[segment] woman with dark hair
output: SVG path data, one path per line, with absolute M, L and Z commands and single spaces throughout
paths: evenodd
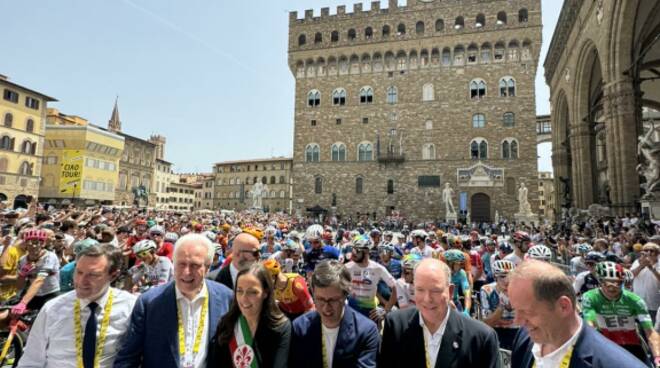
M 234 299 L 230 309 L 221 320 L 217 329 L 217 333 L 209 350 L 209 367 L 264 367 L 287 368 L 291 333 L 291 324 L 278 307 L 276 303 L 270 274 L 261 263 L 256 263 L 241 270 L 237 273 Z M 256 361 L 256 365 L 251 364 Z

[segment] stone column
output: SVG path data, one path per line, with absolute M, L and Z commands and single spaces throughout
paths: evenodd
M 640 197 L 639 178 L 636 168 L 638 163 L 637 146 L 639 133 L 638 128 L 638 119 L 636 105 L 637 98 L 632 81 L 628 77 L 606 85 L 604 89 L 604 107 L 606 118 L 608 157 L 608 179 L 610 183 L 610 194 L 613 208 L 618 215 L 637 210 L 637 203 Z
M 571 151 L 573 155 L 572 166 L 573 181 L 572 186 L 574 194 L 573 201 L 574 206 L 580 208 L 586 208 L 593 203 L 594 180 L 592 166 L 594 164 L 591 149 L 591 135 L 589 127 L 586 122 L 578 121 L 577 124 L 570 124 L 570 137 Z

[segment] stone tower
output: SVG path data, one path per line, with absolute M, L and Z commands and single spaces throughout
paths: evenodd
M 164 150 L 166 142 L 166 138 L 163 136 L 156 134 L 150 136 L 149 141 L 150 142 L 156 145 L 156 159 L 164 160 Z
M 121 123 L 119 115 L 118 106 L 118 97 L 115 102 L 111 117 L 108 123 L 108 129 L 111 131 L 117 132 L 121 132 Z
M 390 0 L 386 9 L 374 0 L 368 9 L 356 3 L 350 13 L 345 6 L 338 6 L 334 15 L 326 7 L 315 15 L 313 10 L 306 10 L 303 18 L 291 11 L 289 21 L 289 65 L 296 82 L 295 97 L 293 177 L 294 202 L 301 208 L 320 207 L 344 217 L 379 217 L 399 213 L 411 219 L 434 220 L 446 218 L 441 198 L 442 187 L 448 182 L 455 189 L 454 203 L 464 216 L 469 211 L 473 221 L 491 221 L 497 209 L 502 218 L 512 220 L 517 208 L 517 188 L 520 182 L 526 182 L 533 211 L 537 209 L 537 161 L 535 93 L 534 83 L 541 43 L 541 0 L 464 0 L 460 1 L 408 0 L 406 6 L 399 6 L 396 0 Z

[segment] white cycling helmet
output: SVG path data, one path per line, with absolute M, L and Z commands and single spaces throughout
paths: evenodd
M 552 254 L 551 250 L 547 246 L 541 245 L 535 245 L 528 250 L 527 253 L 528 258 L 547 262 L 552 259 Z
M 515 264 L 513 262 L 506 260 L 498 260 L 493 263 L 492 270 L 494 275 L 497 276 L 502 276 L 506 275 L 510 272 L 515 268 Z
M 136 243 L 132 248 L 133 252 L 136 254 L 146 251 L 153 250 L 157 249 L 157 246 L 155 242 L 149 239 L 145 239 Z
M 305 239 L 309 241 L 314 240 L 321 240 L 324 230 L 322 226 L 318 224 L 315 224 L 308 227 L 305 233 Z

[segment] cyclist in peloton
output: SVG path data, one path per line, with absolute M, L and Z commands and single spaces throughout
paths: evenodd
M 657 368 L 660 364 L 660 336 L 654 329 L 644 301 L 637 295 L 622 288 L 624 275 L 622 266 L 613 262 L 602 262 L 597 265 L 597 272 L 601 287 L 588 291 L 583 295 L 582 308 L 584 319 L 588 324 L 595 328 L 605 336 L 630 352 L 643 362 L 650 363 L 640 337 L 637 332 L 637 322 L 648 339 L 651 350 L 655 359 L 654 363 Z
M 508 350 L 512 350 L 513 341 L 520 326 L 514 324 L 514 320 L 515 314 L 510 304 L 507 293 L 508 289 L 508 274 L 516 267 L 511 261 L 500 260 L 493 262 L 493 271 L 496 281 L 481 287 L 480 294 L 482 318 L 483 322 L 494 328 L 498 336 L 500 343 L 500 347 Z

